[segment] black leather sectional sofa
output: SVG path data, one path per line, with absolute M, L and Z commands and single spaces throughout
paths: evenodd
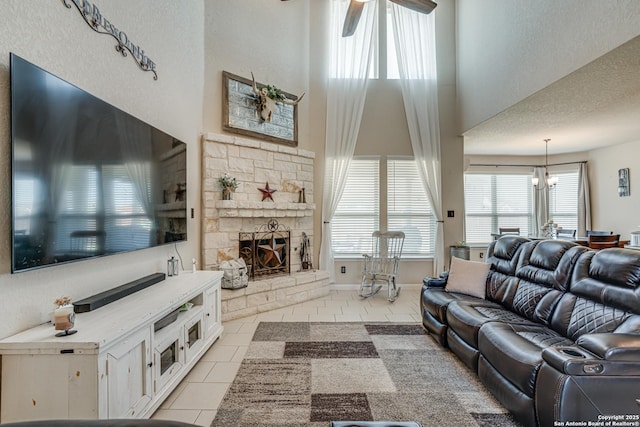
M 423 325 L 441 345 L 448 347 L 467 365 L 476 372 L 482 382 L 519 422 L 527 426 L 547 426 L 594 422 L 616 420 L 640 423 L 640 300 L 640 251 L 615 248 L 596 251 L 563 240 L 543 240 L 533 241 L 517 236 L 504 236 L 489 246 L 486 259 L 491 265 L 486 282 L 486 299 L 445 291 L 446 279 L 425 279 L 421 295 Z

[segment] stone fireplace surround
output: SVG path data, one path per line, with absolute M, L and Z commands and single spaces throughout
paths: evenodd
M 204 262 L 203 269 L 215 270 L 221 262 L 238 258 L 239 233 L 255 231 L 260 225 L 273 218 L 291 230 L 290 275 L 274 276 L 249 282 L 248 288 L 222 291 L 222 321 L 248 316 L 298 303 L 327 295 L 329 291 L 329 280 L 327 271 L 312 270 L 301 270 L 300 249 L 303 231 L 310 239 L 312 246 L 315 242 L 313 228 L 314 203 L 300 203 L 300 190 L 304 188 L 306 201 L 313 201 L 314 153 L 310 151 L 226 134 L 208 133 L 202 137 L 202 185 L 203 223 L 202 258 Z M 226 171 L 240 183 L 231 200 L 223 200 L 218 180 Z M 262 199 L 262 193 L 257 189 L 264 188 L 268 181 L 270 188 L 278 190 L 273 194 L 274 201 Z M 317 260 L 313 259 L 313 266 L 317 268 Z

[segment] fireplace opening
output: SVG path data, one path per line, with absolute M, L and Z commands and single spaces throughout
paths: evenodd
M 239 232 L 239 252 L 240 256 L 250 268 L 251 279 L 271 275 L 290 274 L 290 228 L 280 225 L 276 219 L 270 219 L 268 222 L 257 227 L 256 232 Z

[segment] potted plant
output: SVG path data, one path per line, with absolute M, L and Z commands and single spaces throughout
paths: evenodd
M 236 178 L 231 177 L 227 172 L 223 176 L 218 179 L 220 185 L 222 190 L 222 196 L 223 200 L 232 200 L 232 194 L 238 186 Z
M 457 241 L 454 245 L 450 246 L 450 257 L 454 257 L 461 258 L 466 260 L 470 260 L 470 247 L 466 245 L 466 241 Z

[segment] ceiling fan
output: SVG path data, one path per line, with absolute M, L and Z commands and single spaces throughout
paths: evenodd
M 342 37 L 348 37 L 354 34 L 364 7 L 364 3 L 370 0 L 351 0 L 348 8 L 343 27 Z M 392 2 L 417 12 L 427 14 L 431 13 L 437 5 L 436 3 L 430 0 L 389 0 Z
M 364 3 L 371 0 L 351 0 L 347 11 L 343 27 L 342 37 L 348 37 L 354 34 L 361 16 L 364 7 Z M 438 4 L 430 0 L 388 0 L 399 5 L 420 13 L 428 14 L 432 12 Z

